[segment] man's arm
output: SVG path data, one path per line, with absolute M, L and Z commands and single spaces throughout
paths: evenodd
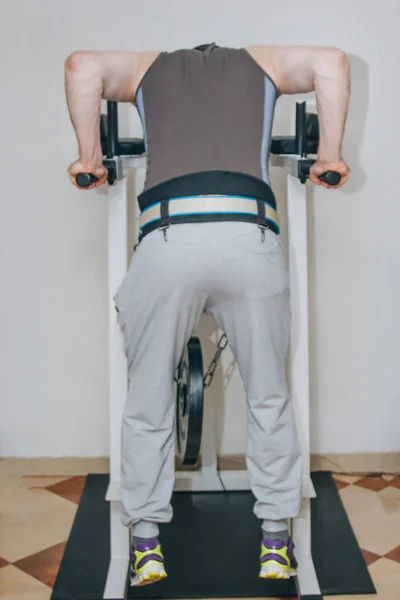
M 318 178 L 325 170 L 338 170 L 342 175 L 341 186 L 347 180 L 349 171 L 342 159 L 342 142 L 348 110 L 350 94 L 350 70 L 349 59 L 345 53 L 337 48 L 325 47 L 253 47 L 254 56 L 266 70 L 270 69 L 271 74 L 281 94 L 307 93 L 315 90 L 316 95 L 320 134 L 318 159 L 312 170 L 310 178 L 316 183 L 321 184 Z
M 102 155 L 99 124 L 102 99 L 124 102 L 133 102 L 137 86 L 145 72 L 158 53 L 150 52 L 141 54 L 128 52 L 98 52 L 82 51 L 71 54 L 65 61 L 65 85 L 67 102 L 72 123 L 75 129 L 79 150 L 79 160 L 69 168 L 70 180 L 75 184 L 75 177 L 78 172 L 90 172 L 98 177 L 97 186 L 105 182 L 107 177 L 107 172 L 102 163 Z

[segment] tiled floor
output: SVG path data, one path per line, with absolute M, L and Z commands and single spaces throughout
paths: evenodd
M 0 600 L 49 600 L 58 569 L 85 482 L 85 476 L 65 477 L 22 476 L 19 469 L 6 468 L 0 471 Z M 335 475 L 337 485 L 378 591 L 378 596 L 335 596 L 337 600 L 353 599 L 360 600 L 400 600 L 400 476 L 363 476 Z

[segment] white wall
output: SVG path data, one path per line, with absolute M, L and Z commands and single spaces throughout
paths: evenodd
M 1 146 L 2 191 L 0 202 L 0 279 L 2 283 L 0 311 L 0 456 L 106 455 L 108 451 L 107 396 L 106 198 L 103 194 L 78 192 L 69 184 L 65 168 L 76 157 L 76 145 L 65 106 L 63 86 L 63 59 L 76 48 L 134 50 L 185 47 L 212 40 L 229 45 L 258 43 L 338 45 L 353 56 L 353 97 L 346 136 L 345 155 L 353 170 L 351 182 L 343 191 L 310 190 L 310 271 L 312 335 L 312 451 L 321 453 L 328 452 L 398 451 L 400 413 L 397 347 L 400 334 L 400 294 L 398 225 L 400 213 L 393 153 L 400 123 L 394 111 L 394 44 L 400 45 L 394 35 L 395 0 L 338 0 L 334 2 L 285 0 L 234 2 L 230 0 L 203 0 L 197 3 L 180 0 L 136 2 L 125 0 L 71 0 L 67 4 L 50 0 L 14 0 L 1 15 L 0 26 Z M 231 375 L 224 396 L 222 374 L 218 374 L 212 394 L 221 404 L 221 452 L 242 453 L 245 447 L 244 401 L 236 368 Z M 278 106 L 274 133 L 290 133 L 295 98 L 283 98 Z M 211 356 L 214 324 L 206 318 L 200 328 L 207 361 Z M 273 172 L 274 188 L 282 204 L 285 189 L 281 174 Z M 224 354 L 225 375 L 231 363 L 231 354 Z

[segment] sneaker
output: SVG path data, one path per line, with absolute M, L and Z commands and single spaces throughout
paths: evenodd
M 264 539 L 261 544 L 260 567 L 260 578 L 273 579 L 288 579 L 297 575 L 296 571 L 298 564 L 294 556 L 294 543 L 290 537 L 286 546 L 284 541 Z
M 131 555 L 130 576 L 131 586 L 142 586 L 155 583 L 167 577 L 167 574 L 164 567 L 164 559 L 160 542 L 156 537 L 139 542 L 136 546 L 131 546 Z

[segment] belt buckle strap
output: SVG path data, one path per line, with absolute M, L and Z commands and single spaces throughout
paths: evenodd
M 257 224 L 259 228 L 261 231 L 261 241 L 264 242 L 265 240 L 265 230 L 270 229 L 269 225 L 266 223 L 265 212 L 265 204 L 263 200 L 257 198 L 256 200 L 257 204 Z
M 169 198 L 162 200 L 160 204 L 160 217 L 161 215 L 160 223 L 158 229 L 163 232 L 164 240 L 167 241 L 167 230 L 171 225 L 171 221 L 169 213 Z

